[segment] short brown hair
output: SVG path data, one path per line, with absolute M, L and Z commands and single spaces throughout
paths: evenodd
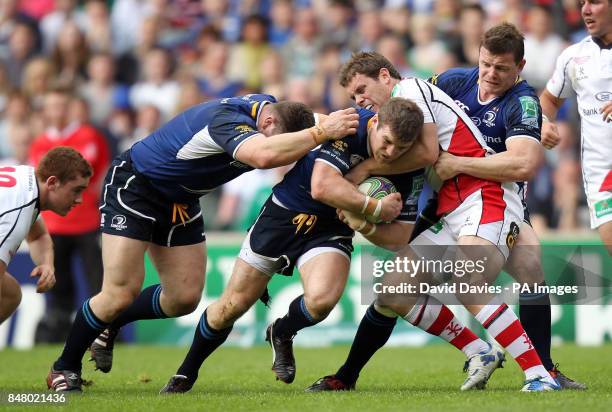
M 278 119 L 279 133 L 288 133 L 295 132 L 314 126 L 315 123 L 312 109 L 302 103 L 287 101 L 283 101 L 272 104 L 271 106 Z
M 77 150 L 66 146 L 59 146 L 49 151 L 40 161 L 36 169 L 36 176 L 39 181 L 45 181 L 51 176 L 56 176 L 62 184 L 78 177 L 87 178 L 93 176 L 93 171 L 90 165 Z
M 492 54 L 497 55 L 512 53 L 516 64 L 520 63 L 523 59 L 524 55 L 524 37 L 520 31 L 512 24 L 508 23 L 503 23 L 490 28 L 484 35 L 480 46 L 483 47 Z
M 421 133 L 424 121 L 423 113 L 416 103 L 408 99 L 399 97 L 393 97 L 383 104 L 378 113 L 378 128 L 388 125 L 392 134 L 403 143 L 409 143 L 417 139 Z
M 362 74 L 373 79 L 377 79 L 382 68 L 386 68 L 389 72 L 391 77 L 396 79 L 401 80 L 401 75 L 388 59 L 381 54 L 376 52 L 357 52 L 352 54 L 351 59 L 340 68 L 339 80 L 341 87 L 347 87 L 348 85 L 356 74 Z

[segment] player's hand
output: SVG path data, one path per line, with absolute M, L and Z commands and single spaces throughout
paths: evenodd
M 358 214 L 343 210 L 338 209 L 337 214 L 339 219 L 353 230 L 356 231 L 361 227 L 362 227 L 365 220 L 363 216 Z
M 355 134 L 359 123 L 359 116 L 354 108 L 349 108 L 330 113 L 327 117 L 319 121 L 319 125 L 325 130 L 325 138 L 328 140 L 337 140 L 349 135 Z
M 358 185 L 369 177 L 371 176 L 369 165 L 375 160 L 370 158 L 363 161 L 349 171 L 344 177 L 346 179 L 355 185 Z
M 39 277 L 36 289 L 37 293 L 43 293 L 49 290 L 55 285 L 56 281 L 54 273 L 54 267 L 50 265 L 43 264 L 36 267 L 31 271 L 30 277 Z
M 603 121 L 607 123 L 611 123 L 612 121 L 612 102 L 608 102 L 603 106 L 601 110 Z
M 459 174 L 459 161 L 458 157 L 442 150 L 439 155 L 438 159 L 434 165 L 434 169 L 436 173 L 442 181 L 448 180 L 453 178 Z
M 400 213 L 402 209 L 402 201 L 400 193 L 392 193 L 381 199 L 382 203 L 381 212 L 379 218 L 384 222 L 389 222 L 394 220 Z
M 560 136 L 556 124 L 548 121 L 544 121 L 542 125 L 541 138 L 541 142 L 543 146 L 547 149 L 552 149 L 559 144 L 560 140 Z

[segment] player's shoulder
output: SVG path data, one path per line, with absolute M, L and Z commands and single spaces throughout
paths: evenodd
M 566 62 L 571 61 L 576 58 L 586 58 L 588 54 L 593 53 L 599 53 L 599 47 L 591 36 L 587 36 L 579 41 L 570 45 L 563 50 L 559 56 L 558 59 Z
M 38 197 L 38 188 L 36 180 L 34 168 L 26 165 L 20 165 L 12 166 L 2 166 L 2 170 L 0 174 L 4 183 L 1 189 L 0 204 L 0 214 L 10 210 L 14 210 L 32 203 Z
M 520 102 L 529 99 L 535 99 L 539 105 L 539 99 L 536 91 L 526 80 L 522 79 L 515 84 L 504 96 L 502 101 L 505 101 L 507 105 L 520 104 Z
M 458 67 L 449 69 L 441 73 L 434 75 L 427 81 L 439 87 L 441 83 L 442 84 L 447 82 L 451 83 L 455 83 L 459 85 L 469 85 L 472 80 L 477 80 L 478 76 L 478 68 L 468 68 Z

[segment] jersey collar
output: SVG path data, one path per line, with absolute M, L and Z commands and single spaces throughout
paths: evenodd
M 612 43 L 610 43 L 606 45 L 601 39 L 596 37 L 592 37 L 593 42 L 597 45 L 598 45 L 600 49 L 612 49 Z

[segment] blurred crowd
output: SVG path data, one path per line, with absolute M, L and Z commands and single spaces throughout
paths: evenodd
M 103 137 L 83 149 L 105 154 L 101 163 L 127 148 L 179 112 L 208 99 L 258 92 L 307 103 L 316 111 L 329 112 L 353 104 L 337 83 L 338 69 L 354 50 L 375 50 L 388 57 L 403 75 L 425 78 L 454 66 L 477 66 L 479 38 L 488 27 L 505 20 L 514 23 L 526 34 L 526 64 L 523 76 L 535 89 L 542 89 L 553 70 L 556 57 L 569 44 L 585 36 L 577 1 L 462 0 L 141 0 L 0 0 L 0 164 L 33 162 L 32 146 L 35 139 L 53 140 L 84 126 L 92 127 Z M 533 224 L 539 232 L 551 229 L 570 230 L 585 228 L 588 215 L 580 182 L 578 122 L 577 113 L 570 98 L 559 123 L 564 142 L 554 151 L 548 151 L 537 176 L 528 188 Z M 208 229 L 242 229 L 248 225 L 272 185 L 282 176 L 283 170 L 261 171 L 250 172 L 223 187 L 221 191 L 205 198 Z

